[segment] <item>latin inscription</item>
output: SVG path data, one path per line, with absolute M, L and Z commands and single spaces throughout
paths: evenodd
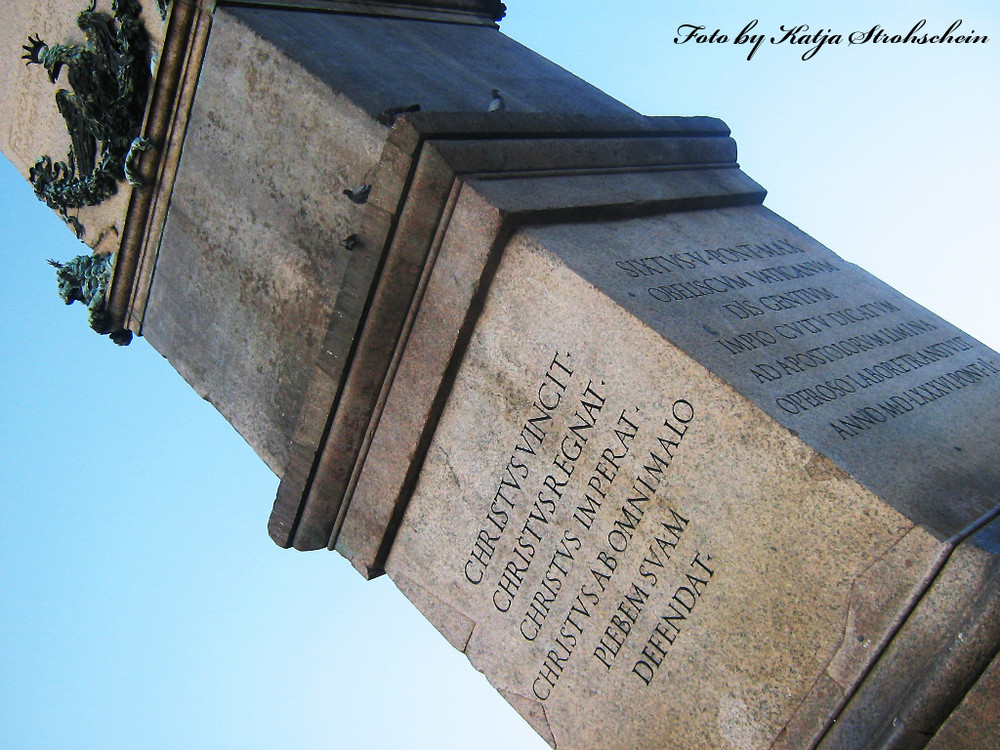
M 531 459 L 536 458 L 548 436 L 554 412 L 560 406 L 573 373 L 570 354 L 556 352 L 546 371 L 540 379 L 536 391 L 536 396 L 499 478 L 496 492 L 489 501 L 481 527 L 469 552 L 465 567 L 465 577 L 472 585 L 482 583 L 486 569 L 493 558 L 510 522 L 512 512 L 521 503 L 524 492 L 522 485 L 529 477 Z
M 715 564 L 711 555 L 697 550 L 688 564 L 689 571 L 684 572 L 670 599 L 659 615 L 659 619 L 648 637 L 632 667 L 632 673 L 645 685 L 649 685 L 678 637 L 689 623 L 695 610 L 715 573 Z
M 571 351 L 555 350 L 541 362 L 517 423 L 521 425 L 481 504 L 482 522 L 470 540 L 465 565 L 466 585 L 488 611 L 520 671 L 521 688 L 543 703 L 580 685 L 604 682 L 642 692 L 670 683 L 671 663 L 699 642 L 697 633 L 732 572 L 700 508 L 671 487 L 676 464 L 693 452 L 692 441 L 714 439 L 699 433 L 699 406 L 684 382 L 651 382 L 649 396 L 626 396 Z M 889 423 L 902 424 L 920 410 L 1000 375 L 1000 362 L 976 341 L 811 243 L 778 238 L 763 242 L 605 261 L 618 280 L 601 287 L 621 304 L 715 372 L 730 378 L 788 426 L 825 430 L 833 440 L 854 440 Z M 570 267 L 587 260 L 568 253 Z
M 677 398 L 666 414 L 656 415 L 650 428 L 639 427 L 641 408 L 635 405 L 621 410 L 598 461 L 594 471 L 576 493 L 583 501 L 571 512 L 568 533 L 581 543 L 575 554 L 582 567 L 578 585 L 568 591 L 569 605 L 564 605 L 547 640 L 538 670 L 532 681 L 532 692 L 541 702 L 549 699 L 564 674 L 590 656 L 608 673 L 625 646 L 656 585 L 656 571 L 641 567 L 641 581 L 627 578 L 623 562 L 636 548 L 645 549 L 643 565 L 665 567 L 690 520 L 670 505 L 662 510 L 670 465 L 681 452 L 684 440 L 695 419 L 695 408 L 687 399 Z M 541 630 L 536 619 L 529 616 L 531 640 L 538 640 Z M 641 435 L 644 447 L 636 454 L 630 448 Z M 631 466 L 628 483 L 614 481 Z M 555 609 L 554 601 L 547 604 L 546 616 Z M 589 539 L 592 549 L 584 549 L 582 539 Z M 669 520 L 649 520 L 667 513 Z M 588 641 L 587 650 L 581 655 L 581 643 Z
M 614 260 L 614 273 L 626 283 L 627 296 L 664 311 L 699 300 L 698 321 L 704 334 L 700 345 L 727 364 L 726 369 L 764 393 L 776 416 L 819 418 L 832 438 L 846 441 L 917 411 L 921 407 L 1000 375 L 1000 361 L 976 342 L 930 316 L 904 298 L 888 294 L 858 300 L 852 285 L 857 279 L 839 259 L 782 237 L 767 241 Z
M 465 565 L 465 582 L 488 598 L 493 615 L 518 645 L 537 658 L 535 672 L 524 677 L 536 699 L 546 702 L 559 688 L 562 677 L 575 669 L 594 669 L 611 679 L 635 679 L 637 688 L 650 684 L 667 653 L 656 655 L 653 631 L 663 622 L 671 623 L 674 611 L 684 611 L 689 627 L 696 627 L 695 603 L 705 598 L 718 564 L 710 552 L 684 544 L 698 521 L 669 497 L 671 465 L 682 456 L 698 421 L 696 406 L 680 394 L 658 409 L 615 399 L 613 385 L 579 370 L 571 352 L 556 351 L 539 377 L 508 458 L 496 474 L 496 491 L 483 500 L 483 522 L 471 542 Z M 668 638 L 681 637 L 677 629 Z

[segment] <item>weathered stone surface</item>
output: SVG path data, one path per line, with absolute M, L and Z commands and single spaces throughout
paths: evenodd
M 459 2 L 445 8 L 439 20 L 429 9 L 374 5 L 361 10 L 349 3 L 316 4 L 315 9 L 221 6 L 211 15 L 211 33 L 190 119 L 180 111 L 172 128 L 174 137 L 167 155 L 172 165 L 151 211 L 127 319 L 166 356 L 199 393 L 216 405 L 276 473 L 286 478 L 269 529 L 280 545 L 316 548 L 330 544 L 335 507 L 352 477 L 330 478 L 316 452 L 328 430 L 346 422 L 352 429 L 369 416 L 384 373 L 364 363 L 390 357 L 399 327 L 390 310 L 366 322 L 367 336 L 357 337 L 377 273 L 400 261 L 398 286 L 388 291 L 406 309 L 410 302 L 403 291 L 417 282 L 430 237 L 412 224 L 429 220 L 420 212 L 400 213 L 398 202 L 413 175 L 393 168 L 394 150 L 384 148 L 389 127 L 378 119 L 387 108 L 419 102 L 421 109 L 485 113 L 493 87 L 502 86 L 511 112 L 555 111 L 606 115 L 641 123 L 637 113 L 502 35 L 482 16 L 494 4 Z M 191 63 L 183 74 L 188 89 L 202 67 L 197 44 L 208 22 L 192 26 Z M 341 191 L 375 182 L 366 208 L 349 202 Z M 412 244 L 415 255 L 386 255 L 392 233 Z M 299 508 L 295 493 L 317 496 L 323 508 Z M 342 378 L 349 367 L 368 375 L 346 383 Z M 340 243 L 350 235 L 357 239 L 350 249 Z M 398 180 L 373 180 L 375 171 Z M 347 405 L 334 420 L 337 403 Z
M 995 728 L 1000 725 L 1000 701 L 996 700 L 1000 692 L 1000 661 L 995 657 L 984 673 L 926 746 L 930 750 L 976 750 L 989 747 L 995 742 Z
M 477 27 L 451 23 L 413 22 L 404 19 L 317 12 L 286 12 L 276 8 L 232 8 L 230 12 L 329 87 L 340 92 L 375 118 L 387 108 L 419 103 L 423 112 L 486 112 L 495 87 L 503 92 L 507 112 L 572 112 L 592 115 L 635 115 L 634 111 L 577 77 L 489 27 Z
M 983 738 L 982 748 L 996 743 L 996 724 L 979 724 L 979 720 L 997 709 L 997 694 L 987 697 L 984 691 L 991 681 L 990 664 L 995 658 L 1000 637 L 1000 524 L 994 520 L 956 548 L 916 607 L 818 747 L 825 748 L 892 747 L 922 747 L 935 734 L 963 696 L 971 690 L 951 727 L 939 741 L 958 733 L 962 726 Z
M 386 129 L 322 85 L 226 13 L 217 12 L 156 265 L 143 333 L 196 389 L 216 406 L 278 474 L 288 461 L 290 440 L 296 430 L 315 363 L 352 254 L 341 242 L 359 226 L 363 209 L 347 200 L 340 191 L 361 181 L 377 161 Z M 289 134 L 337 132 L 337 139 L 297 138 Z M 343 356 L 350 337 L 336 354 Z
M 715 372 L 885 500 L 944 539 L 955 534 L 996 506 L 999 474 L 993 440 L 997 416 L 996 354 L 860 269 L 842 261 L 782 219 L 759 207 L 678 215 L 611 224 L 565 225 L 537 230 L 537 236 L 579 274 Z
M 393 190 L 374 189 L 368 217 L 391 211 L 400 217 L 394 231 L 386 236 L 386 269 L 375 289 L 370 310 L 343 391 L 358 397 L 339 399 L 309 492 L 304 497 L 296 540 L 320 533 L 366 575 L 380 574 L 448 390 L 455 360 L 465 345 L 507 237 L 521 223 L 557 215 L 631 214 L 641 205 L 645 211 L 689 205 L 735 205 L 760 200 L 764 191 L 735 168 L 735 148 L 723 123 L 707 118 L 592 119 L 568 116 L 521 115 L 498 119 L 487 115 L 452 116 L 420 114 L 391 133 L 376 184 L 399 186 L 403 196 L 392 199 Z M 646 190 L 646 201 L 636 205 L 622 183 Z M 534 135 L 514 139 L 518 131 Z M 412 180 L 397 179 L 399 174 L 412 175 Z M 357 426 L 367 416 L 367 428 Z
M 473 664 L 557 747 L 803 747 L 819 740 L 912 609 L 964 532 L 996 506 L 997 454 L 989 433 L 997 425 L 998 356 L 758 206 L 526 228 L 508 243 L 458 370 L 386 567 L 455 644 L 454 623 L 476 623 L 465 650 Z M 828 400 L 802 390 L 836 380 L 855 388 Z M 989 569 L 980 565 L 965 583 L 989 588 Z M 894 678 L 909 681 L 919 660 L 911 649 L 909 666 Z M 827 363 L 796 364 L 830 346 Z M 475 188 L 489 196 L 495 185 L 487 180 Z
M 367 215 L 396 212 L 399 230 L 389 238 L 389 281 L 378 285 L 355 365 L 362 364 L 323 451 L 345 499 L 311 497 L 316 520 L 336 507 L 335 545 L 367 576 L 386 569 L 403 591 L 550 743 L 570 747 L 803 747 L 822 739 L 888 647 L 967 530 L 994 509 L 996 355 L 759 206 L 762 191 L 736 169 L 730 140 L 710 124 L 689 143 L 681 120 L 630 139 L 591 135 L 586 147 L 557 128 L 543 138 L 542 119 L 532 125 L 533 138 L 507 141 L 501 131 L 448 135 L 430 115 L 391 133 L 383 185 Z M 921 447 L 919 464 L 876 459 L 896 445 Z M 896 682 L 911 683 L 918 660 L 912 647 Z M 960 494 L 939 478 L 964 473 Z M 343 428 L 358 405 L 355 439 Z M 953 706 L 967 686 L 945 693 Z

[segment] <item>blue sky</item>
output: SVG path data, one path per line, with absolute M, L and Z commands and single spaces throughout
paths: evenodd
M 141 339 L 122 349 L 87 329 L 85 310 L 60 304 L 47 258 L 67 259 L 83 250 L 4 160 L 0 165 L 0 233 L 7 250 L 6 324 L 2 328 L 0 427 L 0 536 L 0 746 L 12 748 L 468 748 L 545 747 L 472 668 L 434 632 L 386 579 L 366 583 L 337 554 L 284 552 L 271 543 L 265 529 L 277 481 L 231 428 Z M 1000 165 L 1000 13 L 995 2 L 767 3 L 630 2 L 512 0 L 501 30 L 646 114 L 712 114 L 733 129 L 744 170 L 770 191 L 766 204 L 847 259 L 861 265 L 995 349 L 1000 348 L 997 218 Z M 828 45 L 803 62 L 804 47 L 765 44 L 749 62 L 744 48 L 731 44 L 674 45 L 677 27 L 690 22 L 733 35 L 756 17 L 758 33 L 776 34 L 783 23 L 845 33 L 880 25 L 900 34 L 924 17 L 935 34 L 955 21 L 991 37 L 987 44 L 958 46 Z

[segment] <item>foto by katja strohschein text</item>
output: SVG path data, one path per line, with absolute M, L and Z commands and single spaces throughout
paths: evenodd
M 746 47 L 748 51 L 747 60 L 751 60 L 765 41 L 773 45 L 805 46 L 805 50 L 801 56 L 802 61 L 811 60 L 825 45 L 840 45 L 844 46 L 909 44 L 922 45 L 953 44 L 984 44 L 989 41 L 989 35 L 977 33 L 973 28 L 967 33 L 960 33 L 964 21 L 958 18 L 948 26 L 937 30 L 927 30 L 927 19 L 918 20 L 906 33 L 899 33 L 885 28 L 879 24 L 874 24 L 870 28 L 841 33 L 823 28 L 813 31 L 808 24 L 782 25 L 776 34 L 756 33 L 759 20 L 755 19 L 748 23 L 735 35 L 728 34 L 719 29 L 708 31 L 706 26 L 695 24 L 682 24 L 678 26 L 674 44 L 732 44 Z

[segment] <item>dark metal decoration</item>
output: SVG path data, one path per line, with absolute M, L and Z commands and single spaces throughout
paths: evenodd
M 37 197 L 61 214 L 81 237 L 84 229 L 75 217 L 69 215 L 69 210 L 99 204 L 117 192 L 117 183 L 127 175 L 134 180 L 131 161 L 150 144 L 139 136 L 150 84 L 148 35 L 140 19 L 141 7 L 138 0 L 112 0 L 112 16 L 95 10 L 97 0 L 92 0 L 90 6 L 79 14 L 77 22 L 87 41 L 81 45 L 46 44 L 39 36 L 29 37 L 23 57 L 28 65 L 39 64 L 45 68 L 54 85 L 65 67 L 70 90 L 59 89 L 55 96 L 57 106 L 65 121 L 71 140 L 70 149 L 65 161 L 54 161 L 48 156 L 40 157 L 28 173 Z
M 80 255 L 64 264 L 53 260 L 48 261 L 56 270 L 60 298 L 68 305 L 79 301 L 89 309 L 89 321 L 92 328 L 99 333 L 110 333 L 113 341 L 120 345 L 126 345 L 130 342 L 132 335 L 130 331 L 111 331 L 107 308 L 106 293 L 113 271 L 117 254 L 107 255 Z

